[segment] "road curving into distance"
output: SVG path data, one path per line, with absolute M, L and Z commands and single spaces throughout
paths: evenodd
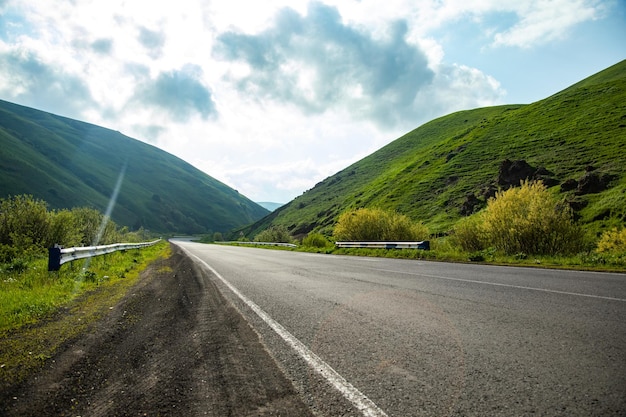
M 319 415 L 424 416 L 520 416 L 525 415 L 576 416 L 626 415 L 626 275 L 372 258 L 325 255 L 230 246 L 200 244 L 180 240 L 175 242 L 201 267 L 262 338 L 264 344 L 311 410 Z

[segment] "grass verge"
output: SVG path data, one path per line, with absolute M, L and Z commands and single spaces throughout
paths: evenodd
M 626 272 L 626 254 L 600 254 L 593 251 L 572 256 L 532 256 L 521 253 L 513 256 L 500 254 L 492 249 L 488 249 L 474 253 L 463 252 L 453 248 L 444 240 L 431 241 L 432 250 L 428 251 L 412 249 L 337 248 L 333 246 L 319 248 L 300 246 L 296 248 L 286 247 L 278 247 L 263 245 L 245 245 L 245 246 L 265 249 L 295 251 L 339 255 L 358 256 L 438 261 L 445 262 L 470 263 L 509 266 L 542 267 L 547 268 L 581 270 L 604 272 Z
M 61 345 L 88 330 L 118 302 L 138 280 L 142 271 L 152 262 L 170 256 L 170 244 L 164 241 L 156 245 L 147 248 L 114 253 L 89 260 L 76 261 L 69 265 L 63 265 L 60 272 L 47 272 L 46 260 L 38 260 L 28 264 L 23 272 L 2 270 L 2 281 L 0 285 L 0 390 L 18 383 L 35 370 L 40 368 L 48 358 L 52 357 Z

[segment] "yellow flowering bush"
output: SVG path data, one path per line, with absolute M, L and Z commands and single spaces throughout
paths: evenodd
M 509 255 L 524 254 L 545 255 L 568 254 L 579 252 L 583 245 L 583 234 L 579 227 L 574 224 L 571 207 L 561 203 L 550 194 L 542 182 L 523 181 L 521 186 L 496 193 L 496 196 L 488 201 L 485 211 L 478 214 L 474 220 L 461 223 L 456 231 L 459 236 L 464 237 L 473 250 L 483 247 L 492 247 L 498 251 Z M 476 234 L 472 239 L 467 235 L 472 233 Z
M 626 254 L 626 228 L 619 230 L 616 228 L 603 232 L 597 245 L 597 252 L 603 253 L 622 254 Z
M 394 212 L 376 208 L 362 208 L 354 210 L 348 211 L 339 216 L 333 232 L 334 238 L 339 241 L 420 241 L 428 239 L 429 235 L 428 228 L 420 222 L 415 224 L 411 219 L 404 215 Z

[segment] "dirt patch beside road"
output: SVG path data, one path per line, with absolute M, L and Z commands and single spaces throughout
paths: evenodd
M 55 356 L 47 361 L 44 369 L 23 382 L 0 393 L 0 414 L 4 416 L 131 416 L 136 415 L 159 416 L 308 416 L 312 414 L 260 342 L 258 336 L 241 316 L 222 296 L 210 279 L 174 247 L 174 255 L 168 259 L 156 262 L 147 269 L 138 283 L 129 293 L 94 330 L 65 345 Z

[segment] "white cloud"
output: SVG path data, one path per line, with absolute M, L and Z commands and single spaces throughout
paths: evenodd
M 132 100 L 136 106 L 142 107 L 149 106 L 160 109 L 173 121 L 183 123 L 187 122 L 193 114 L 199 114 L 204 120 L 217 114 L 210 89 L 202 84 L 202 69 L 193 65 L 188 65 L 179 70 L 160 73 L 156 79 L 146 81 L 137 86 L 135 95 Z
M 520 2 L 515 10 L 519 17 L 519 22 L 512 27 L 502 32 L 494 33 L 494 46 L 516 46 L 524 48 L 529 48 L 538 44 L 546 43 L 561 39 L 576 25 L 586 21 L 596 19 L 601 12 L 601 3 L 596 1 L 574 0 L 545 0 L 527 4 Z
M 483 107 L 502 103 L 505 93 L 498 81 L 476 69 L 461 65 L 441 65 L 432 84 L 419 98 L 419 102 L 432 108 L 432 116 L 459 110 L 477 107 Z
M 403 20 L 390 23 L 392 35 L 386 40 L 376 40 L 369 35 L 344 24 L 336 8 L 312 2 L 304 16 L 289 8 L 281 10 L 276 17 L 273 25 L 257 35 L 231 32 L 219 35 L 215 54 L 218 59 L 245 63 L 251 68 L 246 76 L 232 79 L 236 88 L 244 94 L 254 94 L 282 102 L 294 104 L 306 113 L 317 114 L 335 110 L 339 108 L 348 110 L 358 120 L 375 120 L 382 125 L 395 125 L 402 113 L 396 109 L 410 106 L 420 88 L 430 83 L 434 76 L 422 51 L 417 47 L 406 43 L 407 24 Z
M 53 62 L 48 62 L 34 51 L 30 51 L 19 48 L 8 48 L 2 47 L 0 51 L 0 66 L 3 70 L 0 80 L 0 93 L 4 96 L 31 106 L 40 107 L 66 114 L 79 115 L 85 107 L 97 107 L 88 87 L 88 83 L 78 74 L 66 71 L 64 67 L 59 67 Z
M 605 16 L 607 9 L 615 6 L 616 0 L 521 0 L 512 1 L 492 0 L 386 0 L 383 8 L 379 0 L 362 0 L 358 2 L 345 2 L 336 0 L 331 3 L 353 18 L 348 21 L 372 27 L 379 33 L 385 33 L 381 23 L 396 19 L 405 19 L 412 23 L 408 39 L 416 41 L 429 36 L 432 31 L 444 28 L 454 31 L 454 25 L 461 21 L 468 20 L 473 22 L 491 41 L 494 46 L 508 46 L 528 48 L 561 39 L 578 24 Z M 510 26 L 494 29 L 493 25 L 500 26 L 498 20 L 505 15 L 515 16 L 515 22 Z

